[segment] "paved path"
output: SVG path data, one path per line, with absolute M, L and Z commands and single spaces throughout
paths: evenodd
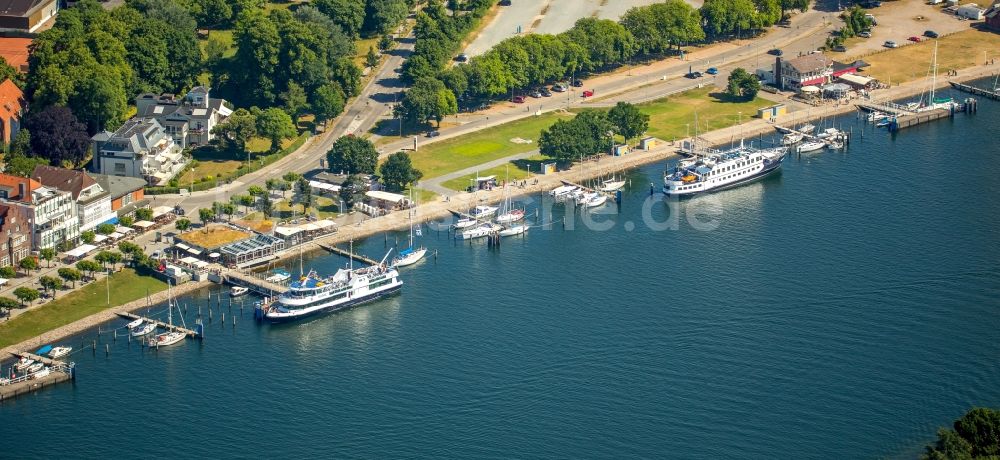
M 451 189 L 442 186 L 441 184 L 446 181 L 477 173 L 481 171 L 506 164 L 512 161 L 528 158 L 538 154 L 540 150 L 536 149 L 531 151 L 517 154 L 501 158 L 457 171 L 423 181 L 419 183 L 420 188 L 432 191 L 440 195 L 449 196 L 459 193 Z

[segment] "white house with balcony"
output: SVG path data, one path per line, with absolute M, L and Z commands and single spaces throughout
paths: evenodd
M 97 134 L 92 139 L 95 156 L 93 163 L 94 173 L 117 176 L 139 177 L 144 179 L 151 185 L 164 185 L 182 170 L 188 161 L 182 154 L 180 148 L 155 118 L 134 118 L 127 121 L 114 133 L 106 131 Z
M 178 99 L 172 94 L 162 94 L 158 96 L 149 93 L 138 96 L 135 101 L 138 117 L 155 119 L 173 139 L 175 143 L 182 149 L 208 144 L 214 138 L 210 130 L 227 119 L 232 112 L 223 99 L 211 99 L 208 88 L 201 86 L 197 86 L 189 91 L 184 97 Z
M 101 223 L 112 222 L 117 218 L 117 213 L 112 210 L 111 194 L 89 175 L 82 171 L 73 170 L 45 165 L 39 165 L 33 170 L 32 177 L 43 185 L 70 193 L 76 204 L 80 232 L 92 229 Z
M 28 213 L 27 221 L 32 224 L 32 249 L 37 250 L 56 247 L 60 245 L 69 246 L 76 244 L 80 234 L 76 205 L 71 194 L 52 187 L 45 186 L 33 179 L 4 174 L 0 174 L 0 201 L 19 206 Z

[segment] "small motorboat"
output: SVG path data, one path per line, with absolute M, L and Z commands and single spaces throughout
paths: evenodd
M 178 331 L 171 331 L 165 333 L 159 334 L 149 339 L 148 345 L 151 347 L 167 346 L 176 344 L 182 341 L 187 336 L 183 333 Z
M 508 212 L 501 214 L 496 218 L 496 222 L 501 224 L 505 224 L 518 221 L 524 218 L 525 216 L 524 210 L 520 209 L 513 209 Z
M 274 270 L 271 275 L 266 278 L 265 277 L 265 281 L 276 283 L 281 283 L 290 279 L 292 275 L 288 272 L 284 270 L 278 270 Z
M 601 194 L 597 194 L 591 198 L 584 204 L 588 208 L 592 208 L 601 206 L 606 203 L 608 198 L 607 195 Z
M 238 297 L 246 294 L 249 292 L 249 288 L 242 286 L 234 286 L 231 288 L 230 295 L 232 297 Z
M 68 354 L 72 351 L 72 347 L 66 347 L 60 346 L 52 349 L 49 354 L 50 358 L 58 358 L 64 356 Z
M 38 362 L 31 365 L 31 366 L 27 367 L 25 371 L 28 373 L 34 373 L 39 371 L 45 367 L 43 363 Z
M 804 135 L 800 133 L 790 133 L 786 134 L 782 137 L 781 144 L 784 145 L 792 145 L 796 144 L 800 142 L 804 139 Z
M 142 324 L 144 320 L 140 318 L 127 323 L 125 327 L 131 330 L 137 327 Z
M 798 152 L 802 153 L 803 152 L 810 152 L 820 150 L 826 147 L 826 143 L 819 141 L 811 141 L 800 144 L 798 147 Z
M 33 359 L 22 357 L 14 364 L 15 370 L 22 371 L 35 363 Z
M 480 222 L 473 218 L 462 218 L 455 222 L 454 227 L 456 229 L 463 229 L 471 227 L 476 225 Z
M 10 384 L 10 379 L 0 377 L 0 386 L 6 385 Z
M 495 206 L 479 205 L 474 207 L 470 213 L 473 218 L 478 219 L 485 219 L 491 217 L 496 214 L 499 208 Z
M 156 330 L 156 324 L 149 322 L 147 323 L 143 323 L 131 329 L 130 330 L 130 334 L 135 337 L 138 337 L 146 335 Z
M 843 133 L 839 129 L 835 128 L 828 128 L 816 135 L 822 139 L 832 139 L 841 137 Z
M 878 111 L 874 111 L 870 113 L 869 113 L 866 119 L 870 122 L 874 122 L 882 119 L 886 117 L 886 114 Z
M 800 125 L 797 130 L 798 132 L 803 133 L 809 135 L 809 134 L 813 134 L 817 127 L 811 124 L 807 123 L 806 124 Z
M 888 118 L 883 118 L 883 119 L 879 121 L 874 125 L 877 127 L 885 127 L 891 124 L 891 120 Z
M 559 199 L 566 198 L 569 194 L 577 189 L 577 187 L 573 185 L 562 185 L 550 191 L 549 193 L 553 198 Z
M 527 231 L 529 227 L 524 224 L 519 224 L 511 226 L 505 228 L 499 232 L 499 236 L 512 236 L 516 235 L 523 234 Z
M 43 368 L 31 374 L 31 378 L 34 379 L 39 379 L 48 376 L 51 372 L 49 368 L 47 367 L 43 367 Z

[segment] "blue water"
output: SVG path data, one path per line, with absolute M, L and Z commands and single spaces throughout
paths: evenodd
M 649 197 L 648 183 L 660 183 L 661 163 L 634 171 L 619 214 L 592 218 L 613 225 L 609 231 L 593 230 L 576 214 L 562 224 L 563 206 L 542 207 L 538 219 L 554 222 L 492 250 L 483 242 L 458 244 L 426 227 L 421 241 L 439 254 L 405 271 L 402 295 L 297 325 L 254 325 L 250 310 L 212 300 L 213 318 L 204 341 L 153 351 L 102 335 L 98 353 L 81 349 L 72 357 L 79 366 L 79 380 L 0 404 L 0 455 L 13 457 L 146 457 L 172 455 L 208 457 L 454 457 L 907 458 L 917 456 L 936 431 L 973 406 L 1000 406 L 1000 247 L 996 238 L 1000 222 L 1000 151 L 994 142 L 1000 104 L 983 101 L 979 113 L 905 130 L 893 138 L 844 116 L 836 122 L 856 131 L 850 151 L 788 158 L 781 174 L 734 190 L 672 204 Z M 357 250 L 379 259 L 399 233 L 356 244 Z M 305 266 L 329 273 L 345 262 L 336 256 L 318 255 L 304 260 Z M 642 221 L 643 212 L 662 222 L 674 205 L 678 228 L 655 231 Z M 182 299 L 192 323 L 198 305 L 207 317 L 206 291 Z M 94 330 L 68 342 L 79 348 L 97 337 Z M 714 230 L 688 223 L 692 214 Z

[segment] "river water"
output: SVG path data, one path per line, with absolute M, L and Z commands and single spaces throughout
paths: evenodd
M 843 116 L 834 122 L 856 132 L 849 151 L 788 157 L 781 174 L 741 188 L 676 203 L 649 196 L 649 183 L 661 184 L 662 163 L 629 172 L 631 183 L 616 214 L 565 216 L 563 205 L 529 204 L 548 225 L 489 249 L 484 242 L 459 244 L 427 225 L 420 240 L 438 254 L 403 272 L 405 287 L 399 296 L 295 325 L 255 325 L 249 306 L 252 299 L 207 301 L 208 290 L 181 299 L 188 324 L 213 309 L 205 340 L 156 351 L 102 334 L 97 353 L 85 348 L 97 331 L 65 341 L 75 347 L 79 379 L 0 405 L 0 451 L 11 458 L 200 456 L 225 457 L 453 457 L 908 458 L 919 454 L 939 426 L 947 425 L 971 406 L 1000 406 L 1000 244 L 1000 152 L 994 135 L 1000 122 L 1000 104 L 982 100 L 979 113 L 907 129 L 893 137 Z M 355 243 L 355 250 L 379 259 L 402 233 Z M 304 258 L 304 267 L 329 274 L 346 261 L 330 254 Z

